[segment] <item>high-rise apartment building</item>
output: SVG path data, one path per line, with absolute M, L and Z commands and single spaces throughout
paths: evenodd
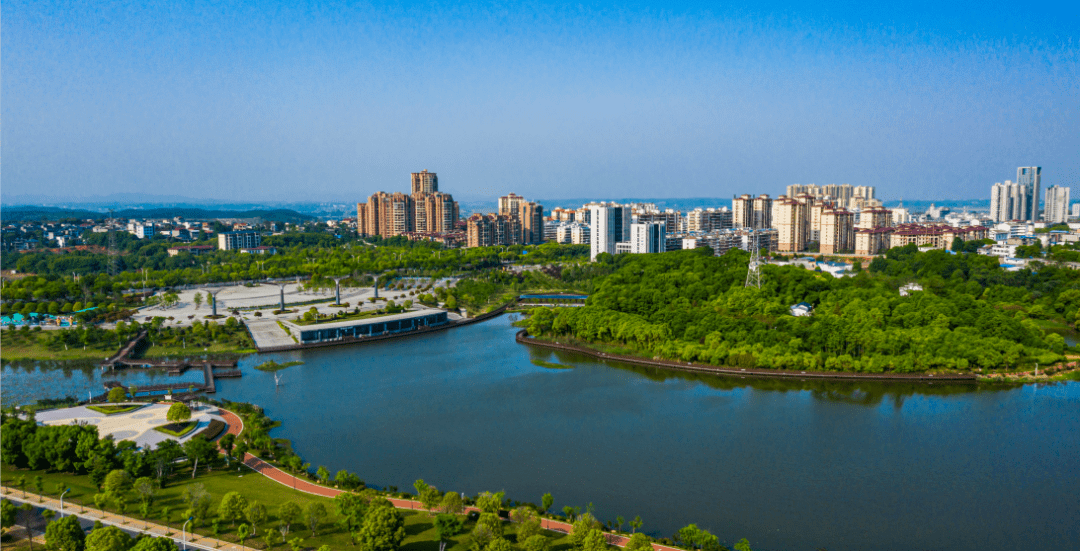
M 425 171 L 411 174 L 412 193 L 408 195 L 400 192 L 390 193 L 380 191 L 370 196 L 368 203 L 357 203 L 357 231 L 362 236 L 379 236 L 388 237 L 418 232 L 427 233 L 451 233 L 459 217 L 459 207 L 450 194 L 439 192 L 436 173 Z
M 498 198 L 498 214 L 508 216 L 516 215 L 519 213 L 521 204 L 527 201 L 525 198 L 514 193 L 508 193 L 510 194 Z
M 781 252 L 799 252 L 805 249 L 807 241 L 808 221 L 807 202 L 802 202 L 792 197 L 782 196 L 774 200 L 772 213 L 773 225 L 778 231 L 776 251 Z
M 849 252 L 853 250 L 855 245 L 854 220 L 854 214 L 841 208 L 828 207 L 821 211 L 820 247 L 819 249 L 822 254 L 832 254 Z
M 772 216 L 773 200 L 766 194 L 755 197 L 745 194 L 732 200 L 732 225 L 736 228 L 743 228 L 762 229 L 771 227 L 773 223 Z
M 438 192 L 438 181 L 436 173 L 430 172 L 426 169 L 417 173 L 411 173 L 411 194 L 424 193 L 429 193 Z
M 719 230 L 732 228 L 733 222 L 733 212 L 725 208 L 709 208 L 707 209 L 697 208 L 692 211 L 688 212 L 686 216 L 687 224 L 687 231 L 692 232 L 709 232 Z
M 1022 217 L 1018 218 L 1033 223 L 1039 221 L 1040 210 L 1039 203 L 1041 196 L 1040 192 L 1041 180 L 1041 167 L 1018 167 L 1016 183 L 1021 186 L 1026 200 L 1023 206 Z
M 892 212 L 888 209 L 881 207 L 869 207 L 860 211 L 859 215 L 858 228 L 867 229 L 882 227 L 887 227 L 891 226 L 893 221 Z
M 519 219 L 513 216 L 490 214 L 485 215 L 479 214 L 474 214 L 466 221 L 466 231 L 467 247 L 473 247 L 520 244 L 521 228 Z
M 589 206 L 589 212 L 591 233 L 590 240 L 590 257 L 594 262 L 600 253 L 616 254 L 616 243 L 625 242 L 630 238 L 631 208 L 612 203 L 610 204 L 598 204 Z
M 1022 219 L 1026 197 L 1019 185 L 1010 181 L 1006 181 L 1002 183 L 996 183 L 992 186 L 990 214 L 995 222 L 1004 222 Z
M 1068 210 L 1070 202 L 1070 187 L 1051 186 L 1046 189 L 1045 206 L 1045 221 L 1049 223 L 1064 223 L 1067 221 L 1069 214 Z
M 420 193 L 412 195 L 415 207 L 415 231 L 420 232 L 446 233 L 452 231 L 459 216 L 458 205 L 449 194 L 438 192 Z
M 544 220 L 543 211 L 543 206 L 538 203 L 532 202 L 521 202 L 519 205 L 518 216 L 520 223 L 522 233 L 521 242 L 525 244 L 540 244 L 545 241 L 543 229 Z
M 659 253 L 665 252 L 666 236 L 665 223 L 651 223 L 631 223 L 629 243 L 630 241 L 630 252 L 636 254 Z
M 875 198 L 876 190 L 874 186 L 853 186 L 849 184 L 832 184 L 821 186 L 814 184 L 801 185 L 793 184 L 786 187 L 786 197 L 797 197 L 801 195 L 808 195 L 813 197 L 816 202 L 830 202 L 838 207 L 850 209 L 870 205 L 878 203 Z

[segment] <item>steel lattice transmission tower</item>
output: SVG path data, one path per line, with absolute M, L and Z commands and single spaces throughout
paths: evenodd
M 751 230 L 751 236 L 750 240 L 751 246 L 751 254 L 745 287 L 752 287 L 760 289 L 761 285 L 761 274 L 760 269 L 762 262 L 760 258 L 760 250 L 758 242 L 758 235 L 755 230 Z

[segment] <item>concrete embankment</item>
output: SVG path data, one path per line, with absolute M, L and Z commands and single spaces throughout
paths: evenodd
M 521 330 L 516 335 L 516 341 L 523 344 L 584 354 L 600 359 L 617 361 L 660 368 L 728 376 L 793 378 L 798 379 L 839 379 L 916 381 L 976 382 L 976 374 L 880 373 L 826 372 L 749 368 L 720 367 L 696 363 L 642 358 L 631 356 L 606 353 L 582 346 L 536 339 L 528 336 L 527 330 Z

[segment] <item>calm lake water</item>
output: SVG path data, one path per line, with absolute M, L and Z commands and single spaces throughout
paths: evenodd
M 757 550 L 1069 549 L 1080 548 L 1080 383 L 989 390 L 970 386 L 776 381 L 684 375 L 597 361 L 578 355 L 543 351 L 516 344 L 507 315 L 488 322 L 426 336 L 362 346 L 250 357 L 241 362 L 244 378 L 218 381 L 219 397 L 256 403 L 285 424 L 273 434 L 288 439 L 311 465 L 356 472 L 371 485 L 408 488 L 418 477 L 446 491 L 505 490 L 509 498 L 537 502 L 545 491 L 554 494 L 556 507 L 593 503 L 601 519 L 642 516 L 645 532 L 667 536 L 691 521 L 717 534 L 728 545 L 745 536 Z M 4 401 L 13 393 L 74 394 L 79 384 L 101 389 L 98 371 L 3 368 Z M 273 374 L 251 369 L 265 359 L 301 360 L 307 363 L 281 371 L 283 386 L 275 387 Z M 532 363 L 535 359 L 571 367 L 557 370 Z M 138 382 L 145 374 L 128 373 L 124 380 Z

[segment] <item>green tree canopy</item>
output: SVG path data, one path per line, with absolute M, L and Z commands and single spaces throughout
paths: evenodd
M 388 507 L 373 507 L 367 514 L 359 531 L 359 544 L 361 551 L 397 551 L 405 537 L 404 518 L 396 509 Z
M 180 402 L 177 402 L 172 404 L 166 414 L 166 418 L 171 422 L 183 422 L 188 421 L 191 417 L 191 411 L 188 406 Z
M 85 551 L 128 551 L 132 546 L 134 542 L 130 537 L 118 528 L 114 526 L 101 526 L 92 530 L 85 540 Z
M 85 547 L 85 539 L 86 537 L 77 517 L 73 515 L 68 516 L 49 523 L 46 528 L 45 538 L 48 548 L 52 551 L 83 551 Z

